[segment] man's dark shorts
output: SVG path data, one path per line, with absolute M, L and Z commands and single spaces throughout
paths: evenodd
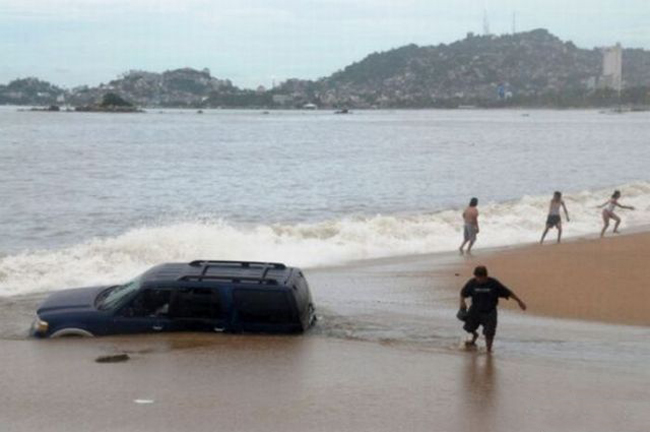
M 561 223 L 561 219 L 559 215 L 548 215 L 546 223 L 547 227 L 551 228 L 559 226 Z
M 489 337 L 495 335 L 497 326 L 497 310 L 496 308 L 491 311 L 487 312 L 469 311 L 467 318 L 463 327 L 468 333 L 472 333 L 476 331 L 480 325 L 483 327 L 483 335 Z

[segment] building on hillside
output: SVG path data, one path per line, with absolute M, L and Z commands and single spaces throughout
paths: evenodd
M 293 100 L 292 96 L 283 94 L 276 94 L 272 96 L 272 100 L 274 104 L 280 105 L 283 106 L 288 105 L 293 102 Z
M 614 47 L 608 47 L 603 49 L 603 63 L 602 74 L 599 80 L 599 87 L 604 88 L 609 88 L 617 91 L 621 91 L 623 83 L 622 78 L 622 48 L 620 43 L 617 43 Z

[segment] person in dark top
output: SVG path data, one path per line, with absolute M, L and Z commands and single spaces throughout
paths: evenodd
M 467 347 L 475 346 L 478 338 L 477 330 L 479 326 L 483 326 L 483 333 L 485 337 L 488 352 L 492 352 L 492 345 L 496 331 L 497 323 L 497 307 L 499 298 L 514 299 L 522 310 L 526 310 L 526 305 L 516 294 L 502 284 L 496 279 L 488 277 L 488 272 L 486 266 L 477 266 L 474 271 L 474 277 L 468 281 L 461 291 L 460 296 L 460 309 L 467 310 L 466 298 L 471 297 L 471 305 L 467 313 L 464 326 L 464 330 L 472 334 L 472 340 L 465 343 Z

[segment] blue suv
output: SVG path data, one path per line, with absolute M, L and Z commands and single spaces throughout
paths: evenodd
M 276 263 L 237 261 L 210 261 L 199 260 L 188 263 L 171 263 L 155 266 L 130 282 L 120 285 L 71 289 L 52 293 L 37 310 L 38 315 L 30 332 L 37 337 L 90 336 L 178 331 L 212 332 L 301 332 L 306 330 L 315 322 L 315 312 L 308 284 L 301 270 Z

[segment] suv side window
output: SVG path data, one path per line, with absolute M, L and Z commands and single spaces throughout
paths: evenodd
M 287 323 L 292 322 L 292 310 L 286 293 L 282 291 L 273 291 L 246 289 L 236 289 L 233 293 L 234 306 L 242 323 Z
M 221 318 L 221 304 L 218 291 L 210 288 L 192 288 L 183 290 L 177 291 L 172 307 L 172 315 L 175 318 L 192 319 L 217 319 Z
M 141 292 L 132 300 L 131 304 L 126 307 L 123 312 L 123 316 L 136 317 L 157 317 L 168 316 L 169 312 L 169 307 L 171 296 L 171 291 L 168 289 L 161 289 L 155 288 L 153 289 L 146 289 Z

